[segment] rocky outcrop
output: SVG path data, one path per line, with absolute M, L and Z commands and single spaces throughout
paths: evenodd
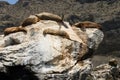
M 95 54 L 98 55 L 95 57 L 99 57 L 101 56 L 99 55 L 104 55 L 100 57 L 103 58 L 101 62 L 101 59 L 98 60 L 94 59 L 95 64 L 105 61 L 108 61 L 108 59 L 103 57 L 106 55 L 107 55 L 110 57 L 116 57 L 118 60 L 120 55 L 119 56 L 120 51 L 119 49 L 120 41 L 120 37 L 118 37 L 120 34 L 120 27 L 119 29 L 120 23 L 120 10 L 119 3 L 120 5 L 120 0 L 19 0 L 16 4 L 12 5 L 2 5 L 0 8 L 0 34 L 2 34 L 4 29 L 7 27 L 14 26 L 18 26 L 22 23 L 19 23 L 22 21 L 31 14 L 35 14 L 40 12 L 44 12 L 45 11 L 55 13 L 61 16 L 63 13 L 64 17 L 64 21 L 65 20 L 70 22 L 70 24 L 74 24 L 75 22 L 82 21 L 93 21 L 101 24 L 103 29 L 104 35 L 105 35 L 103 41 L 98 48 Z M 0 0 L 1 4 L 4 4 L 1 2 Z
M 91 73 L 91 74 L 94 78 L 94 80 L 119 80 L 120 78 L 120 71 L 119 66 L 116 62 L 114 63 L 115 62 L 111 63 L 116 65 L 111 65 L 110 62 L 107 64 L 102 64 L 96 67 Z
M 25 26 L 27 33 L 21 32 L 17 32 L 9 34 L 5 36 L 1 36 L 0 41 L 0 75 L 4 76 L 0 77 L 2 80 L 8 78 L 12 79 L 13 80 L 19 80 L 17 79 L 28 80 L 32 79 L 35 80 L 64 80 L 62 79 L 69 80 L 76 80 L 80 79 L 81 80 L 85 80 L 91 73 L 93 66 L 92 68 L 92 63 L 90 57 L 94 54 L 92 54 L 95 49 L 96 51 L 96 49 L 104 37 L 103 32 L 95 28 L 89 28 L 85 30 L 87 31 L 83 31 L 79 28 L 75 28 L 73 29 L 68 22 L 64 22 L 65 25 L 67 25 L 67 28 L 62 24 L 55 21 L 47 20 L 41 20 L 35 24 Z M 18 72 L 18 71 L 22 71 L 23 72 Z M 3 77 L 6 76 L 8 77 Z

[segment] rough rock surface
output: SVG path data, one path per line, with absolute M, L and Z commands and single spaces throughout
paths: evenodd
M 0 0 L 0 34 L 2 34 L 3 30 L 7 27 L 16 26 L 20 25 L 23 20 L 31 14 L 37 14 L 35 13 L 45 12 L 43 11 L 54 13 L 61 16 L 63 13 L 64 17 L 64 20 L 66 20 L 70 22 L 72 24 L 79 21 L 92 21 L 100 23 L 103 26 L 104 38 L 102 42 L 99 46 L 95 54 L 97 55 L 93 58 L 94 62 L 93 64 L 95 65 L 99 65 L 104 62 L 107 62 L 109 59 L 109 57 L 116 57 L 120 62 L 120 47 L 119 49 L 120 41 L 120 36 L 119 38 L 120 32 L 120 5 L 120 0 L 18 0 L 17 4 L 11 5 L 5 2 L 1 2 Z M 7 0 L 3 0 L 1 1 L 5 1 Z M 102 57 L 102 62 L 101 60 Z
M 69 28 L 64 28 L 66 27 L 54 21 L 46 20 L 48 21 L 41 21 L 31 25 L 27 26 L 26 27 L 27 31 L 27 35 L 22 32 L 18 32 L 10 34 L 6 36 L 1 36 L 0 41 L 1 39 L 0 50 L 0 75 L 2 75 L 0 78 L 3 80 L 7 78 L 9 78 L 13 80 L 40 80 L 64 80 L 62 79 L 69 80 L 76 80 L 80 79 L 81 80 L 86 80 L 83 78 L 87 78 L 88 74 L 90 74 L 92 69 L 92 64 L 90 58 L 91 57 L 93 52 L 90 50 L 94 50 L 96 49 L 103 38 L 103 32 L 97 29 L 88 29 L 84 32 L 81 30 L 77 28 L 75 29 L 79 31 L 79 35 L 77 35 L 74 29 L 72 29 L 68 22 L 64 22 L 68 27 Z M 47 34 L 45 36 L 43 33 L 45 29 L 51 29 L 64 31 L 69 35 L 69 39 L 63 36 Z M 33 75 L 32 76 L 32 77 L 29 76 Z M 6 77 L 3 76 L 8 76 Z
M 116 66 L 111 66 L 108 64 L 102 64 L 98 66 L 91 72 L 91 74 L 94 79 L 95 80 L 120 80 L 120 73 L 119 66 L 114 67 Z

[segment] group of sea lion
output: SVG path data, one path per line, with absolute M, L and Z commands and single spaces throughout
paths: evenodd
M 10 34 L 13 33 L 18 32 L 22 32 L 27 33 L 27 30 L 25 28 L 26 26 L 34 24 L 40 21 L 41 20 L 50 20 L 55 21 L 59 23 L 62 23 L 64 26 L 63 18 L 60 17 L 60 16 L 50 13 L 46 12 L 42 12 L 42 13 L 29 16 L 28 18 L 24 20 L 20 27 L 13 27 L 7 28 L 4 30 L 4 34 L 5 36 Z M 83 21 L 85 22 L 79 22 L 72 25 L 72 27 L 85 28 L 94 28 L 101 29 L 101 25 L 97 23 L 88 21 Z M 62 31 L 61 33 L 58 29 L 58 31 L 50 31 L 51 29 L 50 30 L 46 30 L 44 31 L 46 35 L 47 33 L 56 35 L 56 34 L 60 35 L 64 35 L 68 38 L 69 37 L 65 35 L 67 35 L 66 32 Z M 66 26 L 65 26 L 66 28 L 68 27 Z
M 20 27 L 13 27 L 7 28 L 4 30 L 4 34 L 5 36 L 12 33 L 19 32 L 26 32 L 28 31 L 24 28 L 29 25 L 35 24 L 41 20 L 51 20 L 55 21 L 59 23 L 59 22 L 63 23 L 63 21 L 61 17 L 57 15 L 51 13 L 45 12 L 41 12 L 43 13 L 32 15 L 31 15 L 26 19 L 23 21 Z
M 64 30 L 59 30 L 49 29 L 49 28 L 44 30 L 43 33 L 44 36 L 47 34 L 55 35 L 63 37 L 67 39 L 69 39 L 74 41 L 75 40 L 77 39 L 76 38 L 77 36 L 78 38 L 77 38 L 78 40 L 76 41 L 82 43 L 81 42 L 82 39 L 83 46 L 82 44 L 82 49 L 80 53 L 82 55 L 79 57 L 83 57 L 82 56 L 83 55 L 88 51 L 87 46 L 87 39 L 85 38 L 88 38 L 84 35 L 82 35 L 82 32 L 84 33 L 84 31 L 81 32 L 80 33 L 78 29 L 80 28 L 82 30 L 81 28 L 85 28 L 83 29 L 90 28 L 94 28 L 101 29 L 101 25 L 97 23 L 88 21 L 83 21 L 85 22 L 79 22 L 72 25 L 71 26 L 74 33 L 75 31 L 76 36 L 75 34 L 73 38 L 71 39 L 70 35 Z M 17 27 L 13 27 L 7 28 L 4 30 L 4 36 L 6 36 L 12 33 L 18 32 L 22 32 L 27 33 L 27 31 L 25 27 L 30 25 L 35 24 L 40 21 L 43 20 L 49 20 L 56 21 L 56 22 L 61 24 L 65 26 L 66 28 L 70 28 L 71 27 L 66 27 L 68 26 L 64 23 L 63 18 L 62 18 L 59 16 L 51 13 L 43 12 L 43 13 L 32 15 L 30 16 L 22 22 L 21 26 Z M 81 35 L 83 36 L 85 37 L 81 37 Z M 79 38 L 80 38 L 80 40 L 78 39 Z M 73 39 L 74 38 L 75 38 L 75 39 Z

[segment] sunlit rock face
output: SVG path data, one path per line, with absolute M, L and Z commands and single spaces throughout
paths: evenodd
M 28 78 L 31 74 L 36 76 L 38 79 L 39 80 L 61 80 L 66 79 L 64 80 L 70 79 L 75 80 L 79 79 L 83 80 L 86 76 L 87 79 L 87 75 L 89 78 L 89 75 L 92 69 L 92 64 L 89 56 L 93 55 L 92 54 L 92 52 L 88 50 L 90 49 L 95 50 L 98 46 L 99 44 L 102 40 L 104 35 L 103 35 L 102 31 L 92 28 L 94 29 L 86 29 L 86 31 L 83 31 L 77 27 L 76 30 L 72 29 L 72 28 L 68 22 L 64 22 L 64 24 L 66 24 L 68 28 L 67 28 L 62 24 L 60 24 L 54 21 L 48 20 L 42 20 L 44 21 L 40 21 L 35 24 L 29 25 L 25 27 L 27 31 L 27 34 L 20 32 L 12 33 L 6 36 L 2 36 L 1 34 L 0 41 L 1 39 L 0 48 L 0 68 L 1 72 L 9 73 L 10 77 L 11 75 L 11 71 L 8 71 L 13 67 L 18 67 L 14 69 L 18 69 L 23 70 L 30 72 L 34 72 L 32 73 L 26 74 L 28 73 L 27 72 L 20 75 L 15 73 L 13 74 L 19 76 L 15 78 L 16 80 L 20 78 L 20 79 L 25 80 L 29 79 L 30 77 Z M 65 33 L 61 34 L 57 33 L 53 34 L 49 34 L 49 33 L 44 34 L 44 31 L 47 30 L 47 29 L 55 31 L 62 31 Z M 78 35 L 76 31 L 80 31 Z M 27 76 L 27 77 L 23 77 L 23 76 L 27 74 Z M 85 59 L 84 57 L 87 55 L 87 56 Z

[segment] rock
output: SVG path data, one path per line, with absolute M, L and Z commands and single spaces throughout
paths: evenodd
M 70 24 L 74 24 L 75 22 L 84 21 L 93 21 L 101 24 L 105 34 L 105 39 L 104 39 L 102 44 L 99 48 L 97 53 L 103 54 L 102 55 L 106 53 L 110 55 L 113 54 L 115 55 L 113 56 L 118 56 L 118 55 L 114 53 L 120 53 L 119 49 L 120 41 L 120 37 L 118 37 L 120 34 L 120 27 L 119 29 L 120 23 L 120 10 L 119 3 L 120 5 L 120 0 L 61 0 L 63 1 L 57 0 L 37 0 L 19 0 L 14 6 L 12 5 L 7 5 L 5 6 L 1 5 L 0 10 L 0 21 L 1 19 L 0 26 L 1 26 L 0 29 L 1 33 L 3 31 L 5 27 L 16 26 L 20 25 L 20 22 L 25 18 L 29 16 L 27 15 L 34 14 L 45 11 L 55 13 L 59 15 L 63 14 L 64 15 L 64 19 L 72 23 Z M 107 48 L 109 49 L 106 49 Z
M 69 79 L 76 80 L 74 79 L 79 79 L 81 80 L 89 77 L 92 69 L 92 63 L 88 56 L 88 58 L 81 61 L 81 58 L 88 53 L 89 53 L 89 48 L 93 49 L 95 50 L 100 42 L 102 41 L 103 35 L 102 31 L 101 31 L 97 29 L 92 29 L 88 30 L 87 28 L 86 32 L 84 32 L 79 29 L 79 35 L 72 29 L 68 22 L 63 22 L 69 27 L 67 28 L 66 29 L 64 25 L 59 25 L 57 22 L 48 20 L 42 20 L 44 21 L 40 21 L 35 24 L 30 25 L 26 27 L 25 27 L 27 31 L 27 35 L 22 32 L 20 32 L 12 33 L 6 36 L 1 39 L 2 42 L 0 43 L 2 44 L 0 50 L 0 72 L 4 72 L 9 76 L 13 76 L 12 79 L 14 78 L 16 80 L 20 78 L 20 79 L 24 80 L 29 79 L 34 77 L 35 78 L 34 75 L 39 79 L 37 80 L 61 80 L 65 79 L 65 80 Z M 49 29 L 60 30 L 66 32 L 69 36 L 69 38 L 67 38 L 58 34 L 57 35 L 51 34 L 53 35 L 49 34 L 44 35 L 43 32 L 43 31 L 47 29 Z M 18 73 L 17 70 L 23 71 L 23 73 Z M 29 77 L 31 74 L 33 77 Z M 84 34 L 85 36 L 82 35 Z M 13 69 L 13 73 L 12 71 Z
M 102 40 L 103 40 L 104 36 L 103 32 L 101 32 L 101 30 L 95 28 L 91 29 L 92 28 L 88 28 L 87 27 L 86 32 L 89 38 L 88 42 L 89 41 L 88 43 L 90 44 L 88 44 L 89 48 L 94 49 L 94 50 L 97 49 L 97 48 Z
M 102 64 L 98 66 L 91 72 L 91 74 L 94 78 L 96 80 L 119 80 L 120 78 L 120 73 L 119 66 L 112 66 L 108 64 Z M 111 61 L 111 60 L 110 59 L 110 61 Z
M 117 60 L 116 59 L 112 59 L 109 61 L 109 65 L 112 66 L 116 67 L 118 64 Z

